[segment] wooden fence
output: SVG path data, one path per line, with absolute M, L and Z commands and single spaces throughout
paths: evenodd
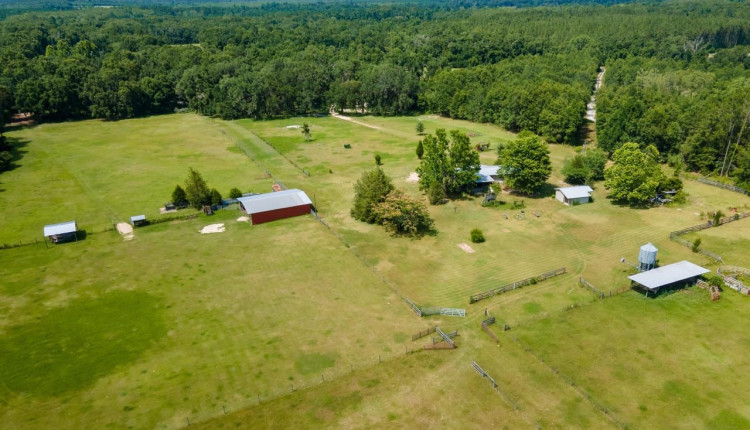
M 706 184 L 718 187 L 732 191 L 747 195 L 750 195 L 750 192 L 742 188 L 704 178 L 698 178 L 697 181 Z
M 489 327 L 490 325 L 495 324 L 496 320 L 494 316 L 489 318 L 482 321 L 481 326 L 484 331 L 497 343 L 499 343 L 499 339 L 498 338 L 495 334 Z
M 428 335 L 435 332 L 435 327 L 432 327 L 421 331 L 420 332 L 413 335 L 412 336 L 412 341 L 414 341 L 418 339 Z
M 498 288 L 470 296 L 470 304 L 490 297 L 528 285 L 543 281 L 552 277 L 566 273 L 566 267 L 561 268 L 546 272 L 540 275 L 528 278 L 508 284 Z

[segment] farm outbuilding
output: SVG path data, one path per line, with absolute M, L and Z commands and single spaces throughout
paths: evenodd
M 556 188 L 556 199 L 568 205 L 589 203 L 591 199 L 591 194 L 593 190 L 590 186 L 585 185 L 581 186 L 576 186 Z
M 254 225 L 286 218 L 304 215 L 310 213 L 312 209 L 312 202 L 304 192 L 298 189 L 291 189 L 282 191 L 243 197 L 237 199 L 240 205 L 240 209 L 251 216 L 251 223 Z
M 56 224 L 45 225 L 43 230 L 45 238 L 49 238 L 52 243 L 59 243 L 77 240 L 77 235 L 78 229 L 75 221 L 70 221 Z
M 130 217 L 131 224 L 133 227 L 137 227 L 144 226 L 148 224 L 148 222 L 145 215 L 138 215 L 134 216 Z
M 502 183 L 501 176 L 501 166 L 495 165 L 480 165 L 480 168 L 476 182 L 478 184 L 483 184 Z
M 682 261 L 664 266 L 629 276 L 629 279 L 639 286 L 649 291 L 658 292 L 660 288 L 680 284 L 691 284 L 695 282 L 699 276 L 709 272 L 709 270 L 694 264 L 688 261 Z

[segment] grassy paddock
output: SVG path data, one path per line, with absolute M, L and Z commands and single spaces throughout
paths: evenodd
M 353 185 L 364 170 L 375 168 L 374 154 L 382 155 L 384 171 L 409 193 L 421 197 L 417 185 L 404 180 L 417 168 L 415 118 L 355 117 L 365 125 L 329 117 L 227 122 L 188 115 L 171 115 L 130 121 L 52 124 L 12 132 L 27 141 L 19 167 L 1 176 L 0 209 L 3 219 L 0 242 L 35 237 L 45 223 L 75 218 L 83 228 L 102 226 L 136 213 L 152 215 L 192 165 L 223 193 L 232 186 L 259 191 L 270 188 L 266 170 L 288 186 L 305 189 L 340 240 L 309 216 L 256 226 L 236 221 L 238 211 L 221 211 L 215 216 L 136 229 L 133 241 L 124 241 L 116 232 L 96 233 L 81 242 L 47 248 L 42 244 L 0 252 L 0 381 L 0 420 L 10 428 L 83 427 L 177 428 L 200 421 L 205 427 L 354 428 L 393 426 L 606 428 L 615 425 L 601 410 L 633 426 L 743 427 L 750 414 L 737 400 L 750 394 L 740 382 L 741 354 L 746 343 L 741 330 L 719 330 L 740 325 L 746 317 L 743 298 L 726 291 L 718 303 L 709 303 L 704 290 L 690 290 L 648 301 L 634 291 L 601 302 L 575 282 L 582 275 L 602 290 L 626 288 L 631 271 L 619 258 L 636 259 L 639 245 L 654 242 L 661 264 L 687 259 L 714 269 L 709 261 L 668 240 L 668 232 L 702 222 L 706 211 L 749 205 L 748 197 L 687 181 L 688 204 L 640 211 L 610 204 L 600 183 L 595 185 L 595 203 L 568 208 L 548 196 L 532 198 L 503 194 L 504 208 L 481 208 L 479 199 L 468 198 L 429 208 L 439 232 L 419 239 L 393 238 L 378 227 L 360 223 L 349 217 Z M 481 154 L 484 163 L 494 162 L 494 147 L 513 135 L 494 126 L 424 116 L 426 130 L 459 128 L 473 133 L 472 143 L 491 142 L 493 151 Z M 742 221 L 702 232 L 708 247 L 737 249 L 731 263 L 740 265 L 747 232 Z M 460 331 L 458 350 L 406 354 L 431 342 L 428 337 L 412 343 L 409 335 L 432 325 Z M 469 305 L 469 295 L 566 265 L 568 274 Z M 467 318 L 431 317 L 420 321 L 381 280 L 382 276 L 420 305 L 467 308 Z M 554 172 L 546 189 L 561 185 L 560 166 L 576 153 L 572 147 L 551 146 Z M 479 327 L 485 308 L 498 318 L 498 346 Z M 471 228 L 481 228 L 487 240 L 468 255 L 456 245 L 469 242 Z M 498 381 L 501 396 L 473 372 L 470 362 L 475 359 Z M 228 229 L 224 234 L 199 235 L 200 227 L 222 221 Z M 313 141 L 307 143 L 299 130 L 285 127 L 307 121 L 312 127 Z M 511 203 L 524 200 L 524 217 Z M 732 366 L 722 375 L 718 366 Z
M 216 188 L 226 196 L 230 188 L 237 187 L 246 192 L 270 190 L 271 179 L 262 179 L 264 173 L 225 135 L 207 119 L 193 114 L 179 114 L 113 122 L 95 120 L 41 125 L 8 133 L 8 137 L 24 142 L 22 158 L 17 162 L 18 168 L 0 175 L 0 217 L 0 244 L 41 238 L 44 224 L 76 220 L 82 229 L 99 230 L 119 221 L 128 221 L 131 215 L 145 214 L 149 217 L 158 216 L 160 207 L 169 199 L 176 184 L 184 184 L 189 166 L 202 173 L 209 186 Z

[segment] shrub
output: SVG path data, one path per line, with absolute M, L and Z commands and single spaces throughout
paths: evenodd
M 724 213 L 720 211 L 716 211 L 713 216 L 713 225 L 714 227 L 718 227 L 720 225 L 720 221 L 721 219 L 724 215 Z
M 176 185 L 175 189 L 173 191 L 171 196 L 172 202 L 176 205 L 178 205 L 183 202 L 186 201 L 186 194 L 184 190 L 180 185 Z
M 381 158 L 380 154 L 375 154 L 374 158 L 377 166 L 383 165 L 382 164 Z
M 211 189 L 210 194 L 210 201 L 211 205 L 217 205 L 221 204 L 223 199 L 221 193 L 220 195 L 219 191 L 214 188 L 215 189 Z
M 474 228 L 470 233 L 472 243 L 481 243 L 485 241 L 485 238 L 482 231 L 478 228 Z
M 386 230 L 391 232 L 395 235 L 420 236 L 432 230 L 433 228 L 433 222 L 424 204 L 407 196 L 403 191 L 397 190 L 393 190 L 385 196 L 385 200 L 377 204 L 372 209 L 376 217 Z
M 242 193 L 237 187 L 233 188 L 229 191 L 229 198 L 232 199 L 236 199 L 242 197 Z
M 698 252 L 700 248 L 701 242 L 702 242 L 701 238 L 697 238 L 693 241 L 692 246 L 692 248 L 691 248 L 693 252 Z

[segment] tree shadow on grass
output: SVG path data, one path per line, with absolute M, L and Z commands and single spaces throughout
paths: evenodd
M 10 164 L 4 169 L 0 170 L 0 178 L 2 178 L 2 173 L 14 170 L 20 167 L 20 161 L 28 151 L 24 149 L 30 141 L 17 138 L 14 138 L 5 136 L 7 139 L 7 144 L 10 145 L 10 151 L 11 157 Z M 6 190 L 0 186 L 0 192 L 4 192 Z M 0 185 L 2 185 L 1 181 Z

